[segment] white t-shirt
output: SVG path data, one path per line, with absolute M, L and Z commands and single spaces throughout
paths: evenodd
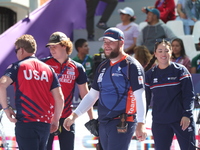
M 129 47 L 133 44 L 134 40 L 133 42 L 133 38 L 137 38 L 139 34 L 139 28 L 138 24 L 137 24 L 133 22 L 131 22 L 131 23 L 127 25 L 123 25 L 122 23 L 117 24 L 116 27 L 123 31 L 125 39 L 124 44 L 124 49 L 128 48 Z

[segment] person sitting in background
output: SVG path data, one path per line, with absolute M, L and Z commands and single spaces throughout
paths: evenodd
M 148 65 L 152 57 L 151 53 L 149 51 L 146 46 L 138 46 L 134 48 L 134 56 L 140 63 L 144 68 L 147 66 L 147 63 Z
M 196 73 L 200 73 L 200 54 L 196 55 L 192 60 L 191 67 L 191 73 L 194 73 L 192 74 Z
M 182 39 L 176 38 L 177 39 L 173 39 L 172 42 L 172 56 L 171 61 L 174 62 L 179 63 L 185 66 L 188 70 L 189 72 L 191 68 L 191 62 L 188 56 L 186 55 L 184 45 Z
M 187 18 L 191 20 L 189 23 L 190 29 L 192 34 L 193 31 L 193 29 L 195 22 L 198 22 L 196 21 L 200 20 L 200 1 L 198 0 L 187 0 L 185 6 L 185 13 L 186 11 Z
M 176 19 L 176 20 L 180 20 L 184 22 L 183 23 L 184 31 L 185 35 L 189 35 L 191 33 L 190 30 L 189 24 L 189 20 L 186 15 L 185 11 L 184 7 L 185 9 L 185 4 L 186 0 L 178 0 L 176 8 L 177 8 L 177 11 L 178 15 Z
M 139 29 L 138 24 L 134 23 L 133 21 L 135 20 L 134 13 L 133 9 L 129 7 L 125 7 L 124 9 L 120 9 L 118 10 L 120 14 L 120 17 L 122 22 L 116 25 L 116 27 L 123 31 L 125 38 L 126 39 L 124 43 L 124 51 L 129 54 L 132 54 L 133 53 L 133 49 L 136 45 L 136 41 L 139 34 Z
M 184 27 L 184 31 L 186 35 L 192 34 L 193 27 L 196 21 L 198 21 L 200 18 L 200 1 L 198 0 L 179 0 L 177 6 L 177 13 L 180 15 L 175 19 L 183 21 Z
M 143 28 L 140 33 L 137 39 L 137 41 L 136 45 L 139 46 L 143 45 L 147 47 L 151 54 L 152 53 L 153 55 L 154 51 L 154 44 L 156 40 L 156 39 L 160 39 L 167 38 L 172 39 L 176 38 L 176 37 L 170 28 L 166 26 L 163 22 L 159 20 L 160 16 L 160 14 L 159 10 L 154 8 L 155 9 L 146 9 L 147 11 L 147 19 L 148 25 Z
M 183 19 L 187 19 L 187 17 L 184 9 L 186 0 L 178 0 L 176 8 L 177 10 L 178 15 L 176 19 L 177 19 L 177 20 L 182 18 Z
M 170 20 L 174 20 L 176 19 L 175 12 L 175 4 L 174 0 L 156 0 L 155 5 L 156 6 L 148 6 L 147 8 L 150 9 L 156 8 L 157 9 L 160 11 L 160 18 L 163 22 L 167 23 L 166 22 Z M 142 10 L 142 12 L 147 13 L 146 10 L 146 7 L 143 7 Z
M 82 64 L 84 67 L 85 68 L 88 79 L 88 81 L 91 81 L 92 80 L 93 72 L 93 67 L 94 65 L 92 56 L 88 55 L 89 51 L 88 43 L 86 39 L 79 39 L 75 41 L 75 47 L 77 52 L 78 52 L 77 56 L 74 57 L 73 60 Z

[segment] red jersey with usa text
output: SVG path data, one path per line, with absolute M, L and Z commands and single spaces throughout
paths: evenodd
M 74 92 L 76 82 L 78 84 L 83 84 L 87 82 L 87 75 L 86 75 L 84 67 L 79 63 L 76 62 L 70 58 L 66 60 L 63 64 L 60 64 L 57 60 L 52 57 L 48 57 L 43 59 L 42 60 L 42 61 L 51 66 L 55 71 L 58 77 L 59 83 L 60 81 L 61 86 L 65 101 L 64 103 L 64 107 L 61 118 L 65 118 L 69 116 L 72 112 L 72 104 Z
M 56 76 L 52 68 L 47 65 L 36 58 L 34 57 L 27 57 L 27 58 L 12 64 L 5 72 L 5 76 L 7 76 L 11 78 L 14 84 L 13 84 L 15 88 L 15 103 L 17 112 L 16 115 L 16 119 L 20 122 L 39 122 L 50 123 L 54 112 L 53 109 L 53 105 L 50 101 L 52 97 L 51 92 L 51 90 L 60 86 L 60 85 Z
M 114 118 L 117 117 L 123 113 L 127 113 L 129 115 L 135 115 L 136 113 L 136 99 L 133 92 L 142 88 L 144 88 L 144 74 L 142 66 L 139 63 L 135 58 L 126 55 L 122 59 L 117 62 L 114 63 L 114 64 L 109 61 L 111 60 L 106 60 L 100 64 L 96 71 L 92 88 L 98 91 L 99 91 L 98 116 L 98 120 L 105 123 Z M 133 122 L 133 116 L 132 119 L 126 121 L 130 121 Z

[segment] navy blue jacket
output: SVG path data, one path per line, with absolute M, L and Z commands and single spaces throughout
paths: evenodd
M 157 123 L 171 123 L 175 122 L 180 121 L 183 116 L 190 118 L 192 117 L 192 110 L 194 107 L 194 93 L 193 84 L 191 79 L 191 75 L 188 71 L 183 65 L 171 62 L 171 63 L 167 68 L 163 69 L 159 69 L 158 65 L 154 67 L 150 70 L 146 72 L 146 78 L 145 85 L 146 93 L 147 105 L 149 106 L 152 99 L 152 107 L 153 105 L 152 111 L 153 121 Z

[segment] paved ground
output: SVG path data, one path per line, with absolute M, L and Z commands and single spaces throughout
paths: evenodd
M 97 142 L 97 141 L 94 136 L 91 135 L 84 126 L 84 123 L 88 121 L 88 117 L 86 113 L 76 120 L 76 133 L 75 146 L 75 150 L 95 150 L 94 146 Z M 151 111 L 149 111 L 147 117 L 147 127 L 148 135 L 147 139 L 143 142 L 139 142 L 133 139 L 132 139 L 129 150 L 154 150 L 154 146 L 151 131 Z M 4 131 L 6 136 L 6 140 L 9 146 L 10 147 L 17 147 L 14 134 L 14 124 L 9 122 L 9 121 L 5 115 L 4 113 L 2 120 L 3 126 L 3 130 L 2 130 L 2 126 L 0 126 L 1 131 L 3 131 Z M 174 139 L 173 142 L 171 149 L 172 150 L 180 150 L 176 139 Z M 54 150 L 59 150 L 59 146 L 58 142 L 57 137 L 54 138 L 56 139 L 54 142 Z M 195 120 L 199 110 L 200 109 L 198 109 L 194 111 Z M 10 148 L 8 149 L 11 150 L 16 150 L 16 148 Z M 199 129 L 199 125 L 197 125 L 195 130 Z M 95 116 L 97 116 L 96 112 L 95 111 Z

